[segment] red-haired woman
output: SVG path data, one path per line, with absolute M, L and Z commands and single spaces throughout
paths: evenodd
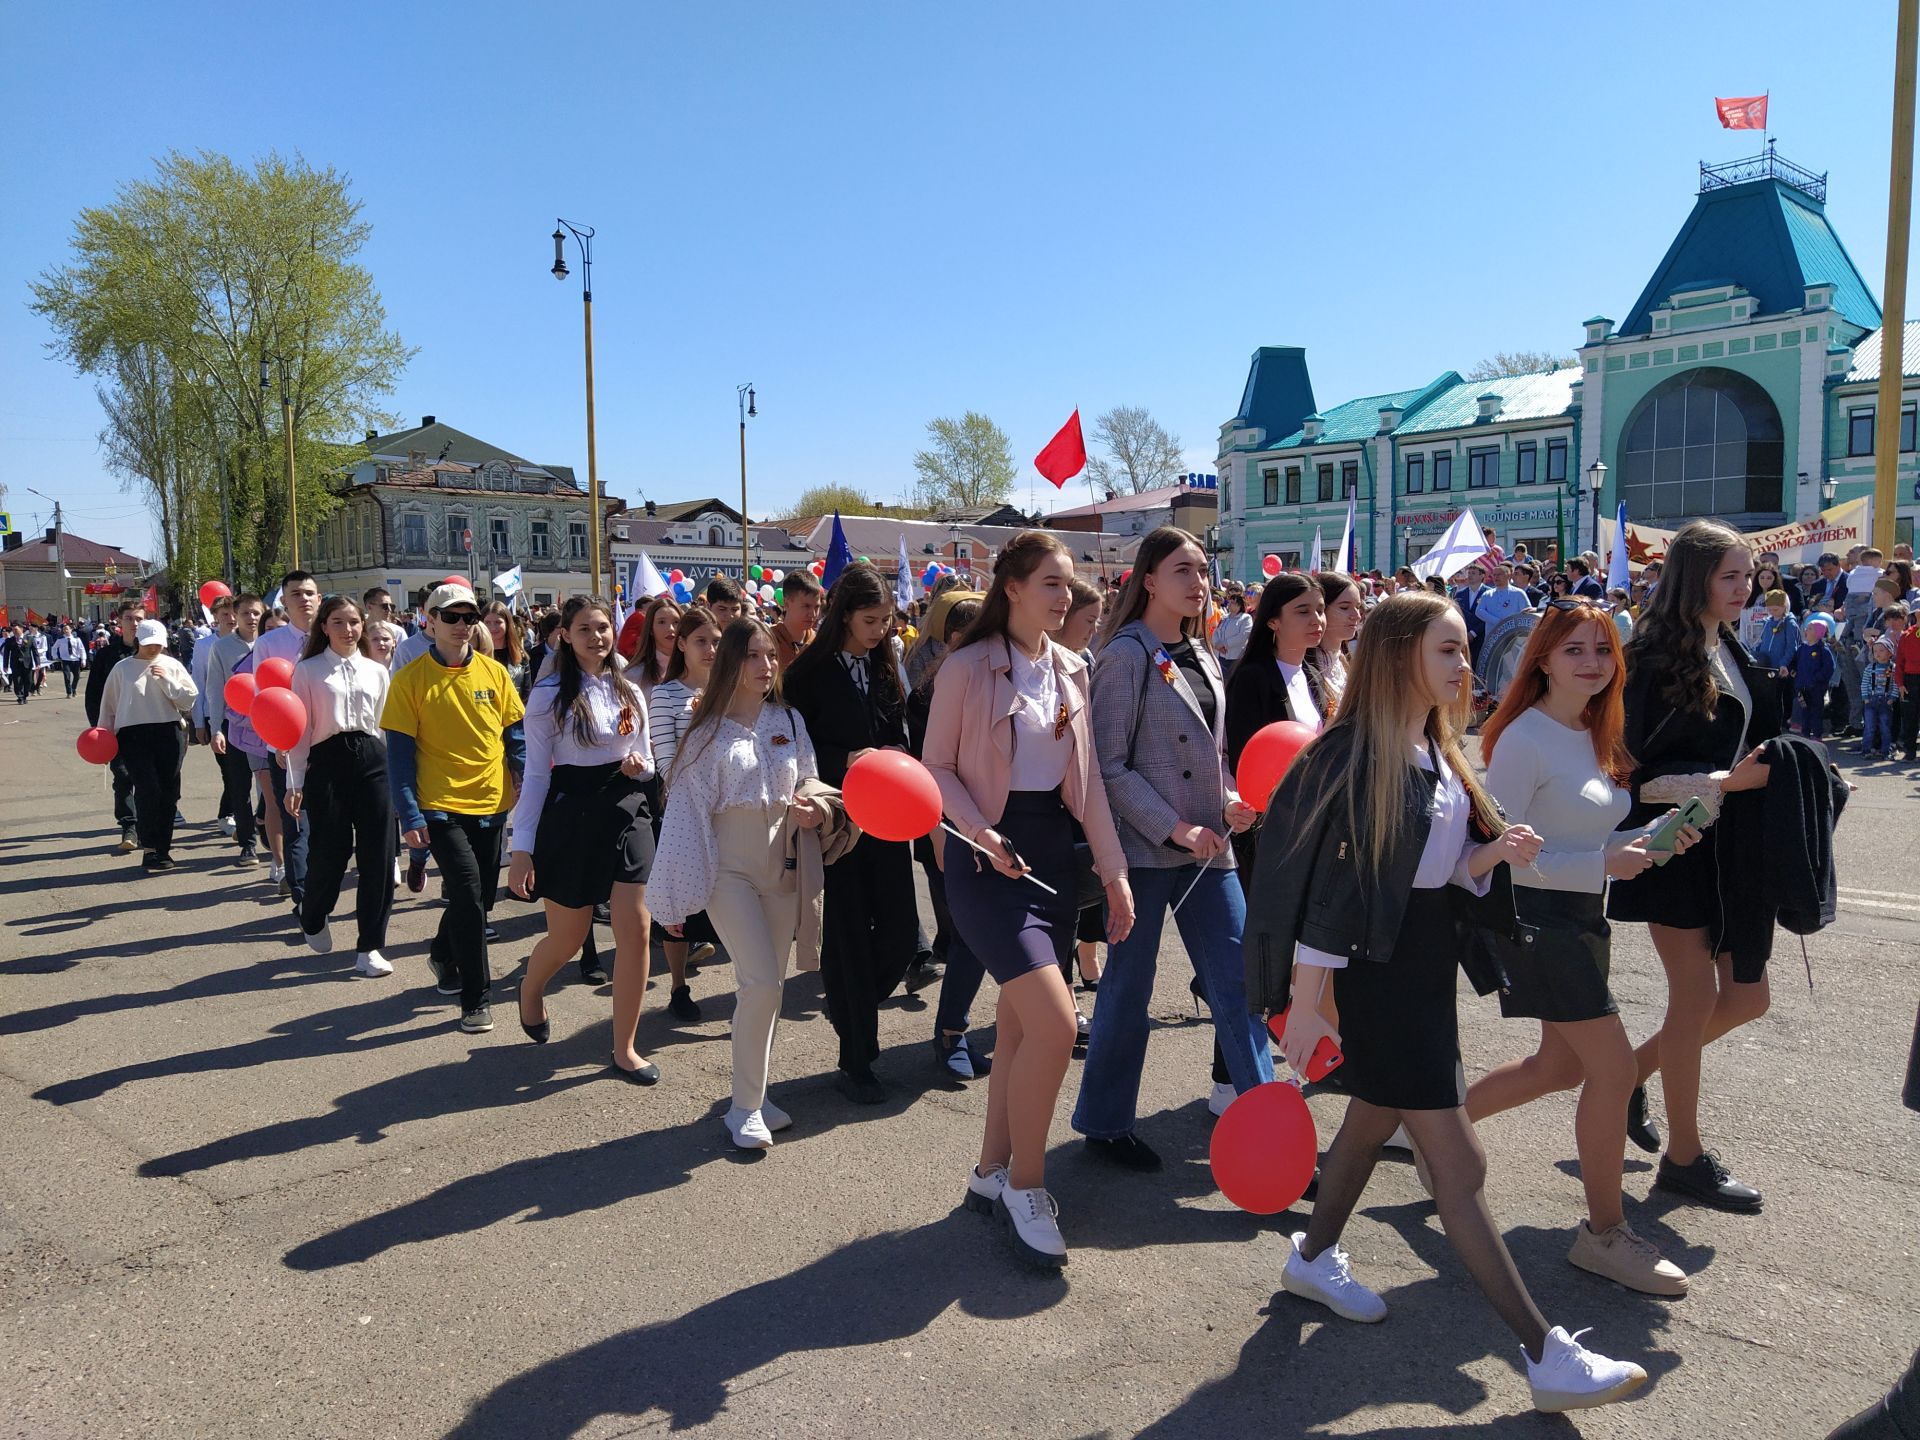
M 1620 1191 L 1629 1099 L 1637 1082 L 1633 1049 L 1608 988 L 1610 934 L 1604 906 L 1610 879 L 1636 877 L 1653 864 L 1645 828 L 1616 832 L 1630 810 L 1629 779 L 1634 765 L 1623 743 L 1625 663 L 1618 631 L 1600 604 L 1582 598 L 1551 600 L 1528 642 L 1512 686 L 1481 732 L 1488 788 L 1513 824 L 1525 825 L 1544 838 L 1533 866 L 1513 869 L 1516 906 L 1527 939 L 1508 962 L 1509 987 L 1500 994 L 1503 1015 L 1541 1021 L 1541 1040 L 1535 1055 L 1498 1066 L 1468 1089 L 1467 1114 L 1473 1122 L 1557 1091 L 1580 1087 L 1574 1126 L 1588 1210 L 1568 1257 L 1572 1264 L 1645 1294 L 1685 1295 L 1688 1277 L 1626 1224 Z M 1678 842 L 1682 850 L 1698 836 L 1689 827 Z

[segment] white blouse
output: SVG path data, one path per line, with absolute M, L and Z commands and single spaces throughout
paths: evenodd
M 618 699 L 610 676 L 581 675 L 581 694 L 589 704 L 593 725 L 584 741 L 576 733 L 572 715 L 558 710 L 559 673 L 541 677 L 529 693 L 523 730 L 526 746 L 526 761 L 522 788 L 512 816 L 513 834 L 532 842 L 551 783 L 551 770 L 554 765 L 589 766 L 617 764 L 633 753 L 643 757 L 642 777 L 653 772 L 645 699 L 626 705 Z
M 1052 791 L 1063 784 L 1073 752 L 1073 736 L 1060 725 L 1062 697 L 1053 659 L 1053 643 L 1048 639 L 1038 661 L 1028 658 L 1017 646 L 1008 645 L 1011 660 L 1010 677 L 1016 692 L 1016 708 L 1012 714 L 1013 750 L 1009 773 L 1009 791 Z
M 1317 734 L 1322 730 L 1323 720 L 1315 704 L 1303 665 L 1292 665 L 1276 657 L 1275 662 L 1281 674 L 1288 693 L 1289 708 L 1293 720 L 1308 727 Z
M 304 735 L 288 754 L 287 783 L 289 789 L 303 788 L 312 747 L 341 733 L 356 732 L 382 737 L 380 718 L 390 683 L 389 672 L 380 664 L 354 651 L 343 657 L 329 648 L 295 665 L 290 687 L 305 707 L 309 719 Z
M 783 809 L 791 803 L 802 781 L 818 777 L 817 763 L 811 739 L 798 713 L 782 705 L 764 704 L 750 728 L 724 715 L 694 738 L 677 758 L 671 798 L 667 805 L 648 887 L 648 903 L 654 919 L 665 925 L 677 924 L 707 907 L 718 872 L 718 857 L 712 815 L 734 808 Z
M 1436 788 L 1431 824 L 1411 888 L 1435 890 L 1451 883 L 1482 896 L 1491 888 L 1491 873 L 1476 880 L 1468 871 L 1468 859 L 1477 845 L 1470 835 L 1471 800 L 1451 766 L 1441 760 L 1442 781 Z M 1296 958 L 1299 963 L 1330 969 L 1346 968 L 1347 957 L 1302 945 L 1296 946 Z M 1415 752 L 1420 769 L 1431 771 L 1433 766 L 1423 746 Z

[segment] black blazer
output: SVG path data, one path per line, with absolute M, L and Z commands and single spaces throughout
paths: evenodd
M 1236 769 L 1241 752 L 1253 735 L 1270 723 L 1301 718 L 1292 714 L 1287 686 L 1271 654 L 1257 659 L 1244 654 L 1229 676 L 1226 685 L 1226 760 L 1230 771 Z M 1309 690 L 1323 719 L 1326 705 L 1323 681 L 1311 651 L 1303 666 Z
M 851 754 L 863 749 L 895 746 L 905 748 L 909 743 L 904 697 L 899 696 L 897 678 L 890 675 L 892 660 L 890 649 L 881 646 L 863 658 L 869 674 L 868 692 L 863 695 L 838 655 L 823 654 L 810 661 L 811 647 L 787 669 L 781 684 L 786 701 L 801 715 L 814 745 L 820 779 L 831 786 L 842 787 Z

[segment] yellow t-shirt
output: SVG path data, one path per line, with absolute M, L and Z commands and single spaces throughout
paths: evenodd
M 394 673 L 381 718 L 381 728 L 414 737 L 417 749 L 417 794 L 421 810 L 471 815 L 495 815 L 507 808 L 503 731 L 524 717 L 524 708 L 507 670 L 491 657 L 473 654 L 463 668 L 448 668 L 427 652 Z

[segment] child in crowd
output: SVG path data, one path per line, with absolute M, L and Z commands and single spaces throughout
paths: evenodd
M 1899 686 L 1892 645 L 1883 635 L 1870 643 L 1867 662 L 1862 671 L 1861 692 L 1863 703 L 1863 736 L 1860 749 L 1863 756 L 1888 760 L 1893 758 L 1893 717 Z
M 1914 763 L 1917 757 L 1916 732 L 1920 732 L 1920 626 L 1912 625 L 1912 610 L 1905 603 L 1891 608 L 1884 618 L 1887 636 L 1894 647 L 1896 677 L 1902 689 L 1898 718 L 1900 741 L 1907 763 Z
M 1790 718 L 1793 704 L 1792 666 L 1799 646 L 1799 633 L 1789 613 L 1790 598 L 1783 589 L 1774 588 L 1766 592 L 1764 599 L 1766 617 L 1761 623 L 1752 649 L 1755 659 L 1770 670 L 1779 682 L 1778 699 L 1783 720 Z
M 1808 620 L 1803 631 L 1803 642 L 1796 651 L 1792 665 L 1793 683 L 1797 698 L 1794 717 L 1795 725 L 1807 738 L 1823 739 L 1826 693 L 1834 675 L 1835 661 L 1825 641 L 1829 631 L 1829 622 L 1817 616 Z

